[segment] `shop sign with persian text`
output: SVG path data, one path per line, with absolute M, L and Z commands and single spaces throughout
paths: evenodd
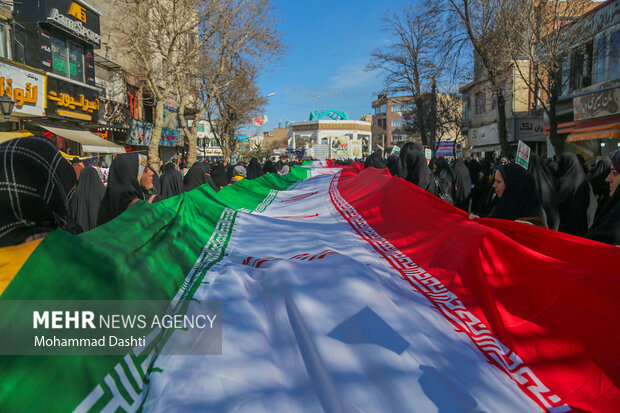
M 45 75 L 37 71 L 25 69 L 0 60 L 0 96 L 6 95 L 15 101 L 13 115 L 20 115 L 45 116 L 45 82 L 44 84 Z
M 98 120 L 99 102 L 98 94 L 96 90 L 89 88 L 80 86 L 70 82 L 60 80 L 52 77 L 48 77 L 47 106 L 47 115 L 90 122 Z
M 603 117 L 613 115 L 619 113 L 620 92 L 620 88 L 616 88 L 589 94 L 587 95 L 573 98 L 574 120 L 580 120 Z

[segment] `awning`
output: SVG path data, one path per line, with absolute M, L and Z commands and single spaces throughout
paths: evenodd
M 60 154 L 66 159 L 67 159 L 71 160 L 76 157 L 80 159 L 81 160 L 87 159 L 91 159 L 91 157 L 86 157 L 74 155 L 71 155 L 59 150 Z
M 567 122 L 561 123 L 557 125 L 557 134 L 561 135 L 564 134 L 571 133 L 574 129 L 577 124 L 578 123 L 573 121 L 571 122 Z M 546 125 L 548 126 L 544 126 L 543 131 L 543 135 L 548 136 L 550 135 L 550 126 Z
M 581 122 L 577 125 L 568 137 L 566 142 L 573 142 L 600 139 L 607 139 L 611 138 L 620 139 L 620 116 L 607 119 L 600 119 Z
M 83 152 L 112 153 L 125 153 L 125 149 L 121 146 L 102 138 L 97 135 L 76 126 L 72 126 L 67 124 L 54 124 L 43 122 L 38 122 L 33 124 L 56 134 L 70 140 L 81 144 Z
M 27 130 L 22 130 L 20 131 L 4 132 L 0 132 L 0 143 L 3 143 L 10 140 L 18 138 L 25 137 L 33 136 L 34 135 Z
M 82 145 L 82 148 L 83 152 L 88 153 L 126 153 L 125 149 L 117 144 L 116 147 L 112 148 L 108 146 L 92 145 Z

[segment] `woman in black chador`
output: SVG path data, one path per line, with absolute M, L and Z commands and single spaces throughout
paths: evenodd
M 151 195 L 153 188 L 153 172 L 147 164 L 147 160 L 145 156 L 134 153 L 120 154 L 112 163 L 109 172 L 108 185 L 100 207 L 97 221 L 99 226 L 113 219 L 122 213 L 130 206 L 140 200 L 145 200 L 152 203 L 156 196 L 155 194 Z
M 426 163 L 426 159 L 420 150 L 416 150 L 414 149 L 407 152 L 406 158 L 403 163 L 407 166 L 408 170 L 405 179 L 432 194 L 436 196 L 438 195 L 438 190 L 435 179 L 433 179 L 433 175 Z
M 524 220 L 542 226 L 546 226 L 545 214 L 535 186 L 534 180 L 528 171 L 521 166 L 513 163 L 502 165 L 501 163 L 496 170 L 493 187 L 499 199 L 487 218 L 494 218 L 512 220 Z
M 83 231 L 87 231 L 96 227 L 97 223 L 98 215 L 102 200 L 105 194 L 106 189 L 99 177 L 97 170 L 89 165 L 81 171 L 77 186 L 76 191 L 69 204 L 69 211 L 71 218 L 77 222 L 81 227 Z
M 434 166 L 435 166 L 434 175 L 439 178 L 439 183 L 444 200 L 450 204 L 454 204 L 455 193 L 454 176 L 451 168 L 449 164 L 444 157 L 436 158 Z
M 563 153 L 560 157 L 556 174 L 556 185 L 558 208 L 560 219 L 559 231 L 579 236 L 583 236 L 588 229 L 588 216 L 589 212 L 593 216 L 596 206 L 590 204 L 596 202 L 593 195 L 591 196 L 591 188 L 584 171 L 582 165 L 575 154 L 569 153 Z
M 208 184 L 213 190 L 218 191 L 218 189 L 211 178 L 210 173 L 210 168 L 208 164 L 204 162 L 195 162 L 186 174 L 183 181 L 184 187 L 184 191 L 187 192 L 192 190 L 204 184 Z
M 183 176 L 181 172 L 177 170 L 172 164 L 166 164 L 162 170 L 161 181 L 161 191 L 158 200 L 163 200 L 178 195 L 184 191 Z
M 472 184 L 469 170 L 462 159 L 457 159 L 452 170 L 454 177 L 454 186 L 455 190 L 454 205 L 466 212 L 469 212 L 469 206 Z
M 254 179 L 264 175 L 264 172 L 257 158 L 253 157 L 250 161 L 248 165 L 246 173 L 247 173 L 247 178 L 250 179 Z
M 385 162 L 382 158 L 380 152 L 376 152 L 372 154 L 365 160 L 364 165 L 365 168 L 372 167 L 379 169 L 383 169 L 387 167 Z
M 618 149 L 610 155 L 611 163 L 610 172 L 606 178 L 606 182 L 609 186 L 610 199 L 604 204 L 601 207 L 597 213 L 592 226 L 585 235 L 584 237 L 608 244 L 620 246 L 620 149 Z
M 552 172 L 546 163 L 542 162 L 540 158 L 537 154 L 532 153 L 529 161 L 528 170 L 533 177 L 537 192 L 543 206 L 547 218 L 547 222 L 549 229 L 558 230 L 560 221 L 557 204 L 557 199 L 555 185 L 555 180 Z

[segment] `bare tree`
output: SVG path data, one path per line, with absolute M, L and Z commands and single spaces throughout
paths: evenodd
M 433 129 L 435 113 L 434 99 L 429 97 L 429 93 L 434 86 L 436 79 L 440 76 L 443 69 L 440 53 L 445 33 L 442 29 L 443 10 L 438 2 L 430 0 L 426 0 L 422 5 L 416 5 L 408 4 L 398 11 L 389 13 L 384 19 L 387 33 L 393 36 L 395 40 L 391 45 L 374 51 L 371 56 L 371 61 L 367 66 L 367 70 L 379 70 L 384 73 L 387 86 L 394 90 L 405 92 L 413 97 L 416 108 L 415 112 L 416 128 L 420 135 L 424 144 L 432 147 L 437 132 Z
M 509 44 L 506 40 L 508 35 L 514 32 L 512 28 L 515 22 L 510 13 L 513 0 L 448 0 L 450 12 L 457 22 L 458 28 L 454 27 L 447 29 L 454 32 L 461 30 L 467 40 L 472 45 L 475 60 L 479 60 L 483 65 L 486 78 L 489 82 L 494 96 L 497 102 L 498 120 L 498 132 L 502 155 L 508 155 L 510 151 L 507 139 L 506 100 L 504 86 L 507 80 L 507 74 L 512 60 L 513 54 L 508 50 Z M 453 36 L 453 41 L 462 41 L 463 37 Z
M 115 46 L 135 64 L 129 69 L 131 77 L 143 83 L 147 87 L 155 102 L 154 127 L 148 153 L 149 163 L 154 170 L 159 170 L 159 157 L 158 150 L 164 118 L 164 101 L 171 94 L 178 94 L 180 123 L 189 142 L 189 165 L 196 161 L 198 120 L 202 119 L 220 90 L 230 85 L 220 79 L 233 61 L 245 60 L 257 65 L 279 54 L 283 47 L 275 28 L 275 21 L 269 0 L 115 0 L 114 10 L 124 23 L 118 26 Z M 196 120 L 189 129 L 185 117 L 186 108 L 193 108 Z
M 511 7 L 511 13 L 519 24 L 510 26 L 513 30 L 507 38 L 508 47 L 520 77 L 528 87 L 534 109 L 539 108 L 545 112 L 549 121 L 550 131 L 549 138 L 557 153 L 562 151 L 563 140 L 557 133 L 558 122 L 556 110 L 558 99 L 565 84 L 570 79 L 567 75 L 563 80 L 562 73 L 562 66 L 563 60 L 569 46 L 581 43 L 580 39 L 585 35 L 583 28 L 575 26 L 567 27 L 573 21 L 596 5 L 590 1 L 538 0 L 517 0 Z M 524 60 L 526 64 L 519 64 L 520 59 Z
M 246 64 L 238 64 L 236 65 L 228 65 L 220 78 L 224 85 L 218 89 L 218 93 L 212 100 L 212 105 L 206 112 L 207 118 L 214 136 L 222 151 L 224 159 L 230 162 L 237 148 L 238 143 L 235 138 L 241 126 L 250 123 L 252 116 L 257 115 L 267 102 L 265 97 L 260 96 L 259 90 L 256 85 L 257 69 Z
M 167 97 L 173 92 L 178 73 L 189 69 L 195 64 L 199 48 L 197 42 L 193 41 L 197 32 L 196 0 L 114 0 L 113 10 L 122 24 L 116 25 L 118 32 L 113 38 L 114 45 L 120 54 L 131 60 L 132 65 L 125 68 L 130 76 L 148 88 L 148 92 L 155 100 L 154 124 L 151 142 L 148 151 L 149 165 L 158 172 L 160 161 L 158 151 L 164 119 L 164 104 Z
M 242 111 L 252 112 L 258 108 L 263 100 L 255 86 L 256 71 L 264 68 L 266 64 L 281 56 L 284 50 L 284 46 L 276 29 L 276 20 L 269 0 L 201 0 L 197 9 L 199 20 L 197 63 L 191 72 L 177 72 L 175 84 L 179 97 L 179 111 L 182 127 L 189 142 L 188 165 L 194 164 L 197 154 L 197 131 L 198 121 L 209 114 L 211 123 L 217 123 L 218 141 L 227 160 L 232 155 L 235 145 L 233 132 L 238 128 L 240 120 L 248 121 L 247 113 Z M 189 128 L 185 118 L 185 107 L 196 108 L 195 120 Z M 250 88 L 244 92 L 239 89 L 242 84 Z M 252 105 L 247 105 L 248 96 L 254 99 Z

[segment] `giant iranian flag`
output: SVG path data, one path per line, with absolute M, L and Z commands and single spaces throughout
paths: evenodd
M 131 351 L 123 356 L 0 356 L 0 412 L 197 411 L 276 412 L 543 411 L 617 411 L 620 401 L 620 248 L 505 220 L 468 220 L 467 214 L 383 170 L 363 169 L 357 164 L 341 169 L 320 165 L 296 166 L 288 176 L 268 175 L 251 181 L 243 180 L 216 193 L 205 186 L 157 204 L 138 204 L 108 224 L 76 237 L 55 230 L 41 243 L 0 297 L 4 300 L 170 300 L 182 296 L 192 300 L 185 313 L 190 316 L 204 300 L 222 300 L 222 354 L 206 356 L 160 355 Z M 188 332 L 175 330 L 168 344 Z

